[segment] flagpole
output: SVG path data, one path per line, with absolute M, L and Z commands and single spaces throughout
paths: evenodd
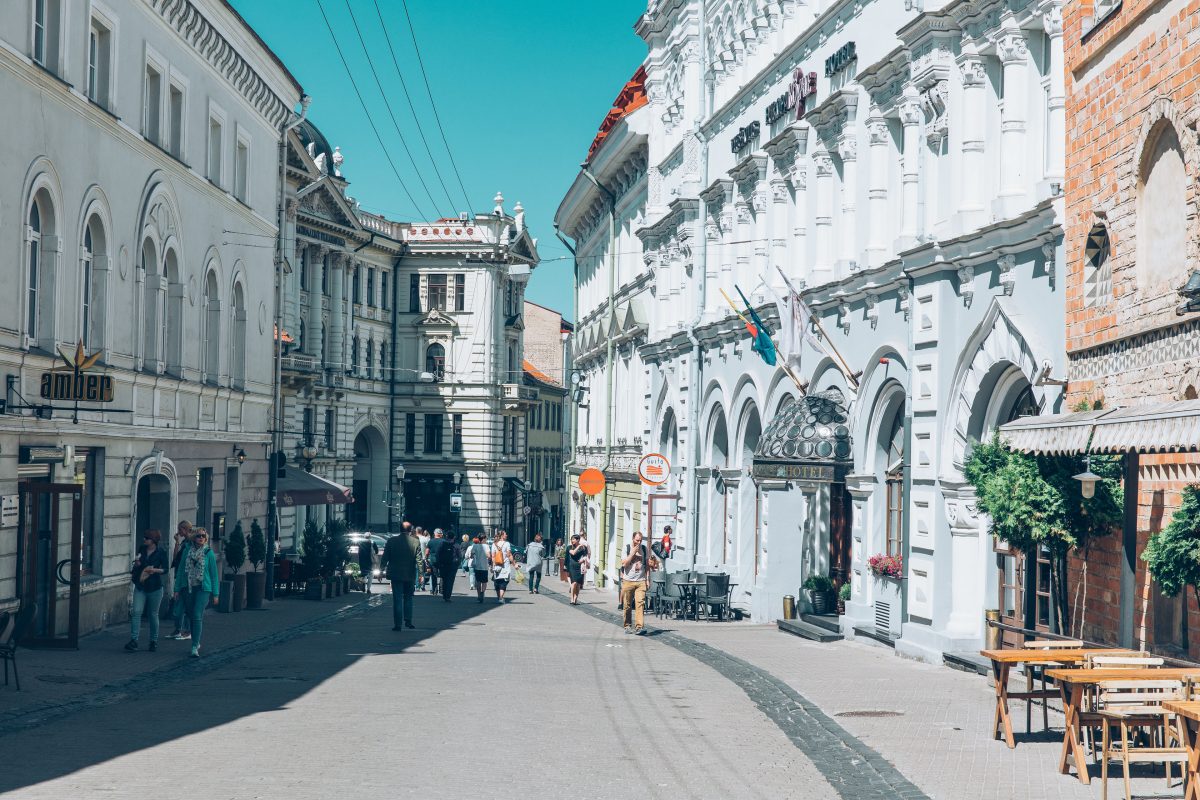
M 810 314 L 810 319 L 836 357 L 844 374 L 853 384 L 856 390 L 860 385 L 858 381 L 845 358 L 841 354 L 831 338 L 824 329 L 817 314 Z M 780 267 L 776 265 L 778 271 L 791 292 L 799 299 L 800 295 Z
M 802 396 L 807 396 L 806 388 L 799 379 L 788 366 L 785 358 L 777 364 L 794 383 Z M 719 288 L 719 291 L 729 304 L 736 315 L 744 324 L 751 325 L 753 324 L 739 311 L 731 299 L 723 289 Z M 768 337 L 778 353 L 777 344 L 768 332 Z

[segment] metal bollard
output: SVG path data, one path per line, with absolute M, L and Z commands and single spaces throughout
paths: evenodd
M 995 650 L 1001 648 L 1001 637 L 1002 633 L 1000 629 L 988 623 L 1000 621 L 1000 613 L 999 609 L 987 609 L 985 612 L 985 643 L 987 649 Z
M 796 610 L 796 598 L 792 595 L 785 595 L 783 599 L 783 618 L 786 620 L 791 620 L 796 619 L 797 615 Z

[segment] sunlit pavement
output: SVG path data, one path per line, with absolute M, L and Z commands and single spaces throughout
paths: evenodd
M 631 792 L 647 797 L 808 798 L 923 798 L 1099 797 L 1099 780 L 1089 787 L 1055 772 L 1059 734 L 1023 741 L 1012 751 L 986 736 L 992 694 L 983 678 L 895 658 L 891 651 L 850 641 L 818 646 L 750 623 L 667 622 L 651 618 L 652 636 L 626 636 L 616 623 L 612 594 L 588 591 L 580 608 L 568 606 L 549 581 L 538 597 L 517 586 L 504 606 L 491 594 L 479 605 L 461 581 L 450 605 L 426 593 L 417 595 L 416 631 L 392 632 L 389 594 L 376 594 L 367 605 L 332 601 L 274 639 L 231 646 L 199 661 L 176 660 L 176 668 L 135 676 L 91 704 L 76 705 L 38 725 L 0 729 L 0 794 L 22 798 L 188 796 L 212 798 L 327 798 L 379 791 L 403 797 L 609 798 Z M 1161 779 L 1135 781 L 1136 790 L 1164 795 L 1165 783 Z

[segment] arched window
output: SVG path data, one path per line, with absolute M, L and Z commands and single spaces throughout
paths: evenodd
M 203 318 L 204 334 L 202 340 L 202 380 L 213 385 L 219 384 L 221 323 L 221 313 L 218 282 L 215 271 L 210 270 L 206 276 L 203 300 Z
M 1107 229 L 1101 224 L 1095 224 L 1089 232 L 1085 250 L 1085 301 L 1088 306 L 1105 304 L 1112 299 L 1112 277 L 1110 259 L 1110 247 Z
M 241 284 L 237 283 L 234 287 L 233 294 L 232 322 L 230 336 L 231 345 L 230 358 L 230 368 L 231 382 L 234 387 L 240 389 L 245 389 L 245 368 L 246 328 L 247 316 L 243 289 Z
M 181 278 L 181 272 L 176 251 L 172 249 L 167 251 L 165 259 L 164 280 L 166 288 L 166 295 L 164 299 L 164 318 L 162 328 L 164 361 L 168 372 L 179 377 L 183 377 L 183 362 L 182 358 L 183 342 L 183 316 L 184 288 Z
M 93 285 L 92 287 L 94 262 L 92 233 L 90 224 L 85 227 L 81 257 L 80 283 L 81 291 L 81 301 L 80 340 L 84 343 L 85 347 L 90 344 L 90 331 L 92 311 Z
M 360 342 L 359 337 L 356 333 L 352 338 L 351 351 L 351 374 L 358 375 L 359 367 L 359 354 Z
M 380 377 L 386 380 L 389 376 L 389 364 L 387 358 L 387 345 L 386 341 L 380 343 L 379 350 L 380 372 Z
M 1139 288 L 1145 289 L 1166 284 L 1175 285 L 1181 284 L 1186 273 L 1186 229 L 1189 204 L 1187 200 L 1187 178 L 1180 143 L 1176 132 L 1169 123 L 1163 122 L 1147 141 L 1140 165 L 1137 216 L 1137 273 Z
M 433 343 L 426 349 L 425 371 L 433 375 L 435 382 L 443 382 L 445 375 L 445 347 L 439 343 Z
M 366 376 L 369 380 L 374 378 L 374 344 L 373 340 L 368 340 L 366 347 L 366 355 L 365 359 L 366 363 Z
M 27 232 L 27 292 L 26 315 L 26 337 L 36 341 L 39 334 L 40 310 L 39 295 L 41 280 L 41 262 L 42 230 L 41 209 L 36 198 L 30 207 Z
M 80 305 L 79 336 L 88 350 L 95 350 L 103 345 L 106 316 L 107 274 L 108 267 L 106 235 L 100 217 L 93 215 L 88 220 L 84 229 L 80 268 Z
M 143 311 L 142 315 L 143 335 L 143 368 L 149 371 L 158 371 L 160 364 L 161 323 L 163 319 L 162 307 L 163 281 L 159 270 L 157 253 L 153 241 L 148 238 L 143 242 L 141 257 L 141 271 L 143 279 Z

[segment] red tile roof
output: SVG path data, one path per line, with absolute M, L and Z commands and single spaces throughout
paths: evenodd
M 602 145 L 609 132 L 623 117 L 647 104 L 648 100 L 645 91 L 646 70 L 644 66 L 640 66 L 618 95 L 601 124 L 588 152 L 587 160 L 591 161 L 594 155 Z
M 523 371 L 540 382 L 558 386 L 559 382 L 534 367 L 528 360 L 523 360 Z

